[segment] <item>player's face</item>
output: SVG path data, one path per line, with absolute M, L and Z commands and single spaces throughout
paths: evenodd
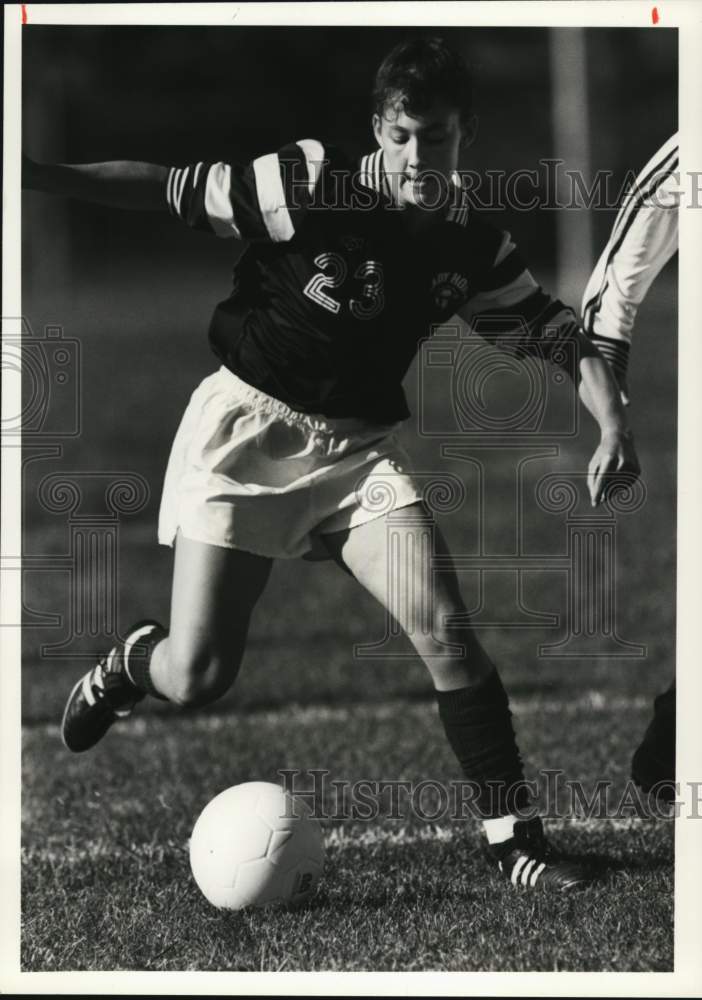
M 374 134 L 384 152 L 386 169 L 396 201 L 404 207 L 416 206 L 432 211 L 446 211 L 452 178 L 457 168 L 460 149 L 472 136 L 472 126 L 467 129 L 462 126 L 459 110 L 437 102 L 423 115 L 416 117 L 409 115 L 401 105 L 387 106 L 383 116 L 373 115 Z

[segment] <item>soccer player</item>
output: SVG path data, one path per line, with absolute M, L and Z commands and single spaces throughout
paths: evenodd
M 582 303 L 583 326 L 590 338 L 610 364 L 625 403 L 630 403 L 627 369 L 637 311 L 653 281 L 678 248 L 679 188 L 678 133 L 666 141 L 637 176 L 618 213 L 609 239 L 587 284 Z M 652 792 L 665 801 L 673 801 L 675 796 L 675 680 L 670 687 L 654 700 L 654 714 L 641 743 L 633 755 L 631 767 L 633 780 L 646 792 Z
M 588 469 L 591 500 L 599 503 L 611 471 L 639 468 L 623 408 L 607 364 L 579 328 L 572 311 L 543 291 L 530 274 L 509 234 L 496 230 L 471 209 L 457 173 L 459 154 L 475 134 L 470 71 L 464 61 L 437 38 L 402 43 L 385 58 L 376 75 L 372 126 L 377 148 L 356 162 L 317 139 L 295 141 L 244 166 L 221 162 L 172 167 L 125 161 L 82 165 L 26 165 L 26 186 L 124 208 L 168 209 L 181 223 L 249 244 L 236 266 L 233 291 L 214 311 L 208 338 L 222 366 L 195 389 L 169 455 L 159 519 L 159 542 L 175 546 L 170 631 L 153 621 L 142 621 L 72 688 L 63 717 L 62 738 L 70 751 L 87 751 L 146 695 L 189 706 L 212 702 L 233 684 L 242 656 L 251 612 L 265 585 L 274 559 L 304 556 L 321 547 L 388 608 L 387 513 L 363 500 L 375 483 L 390 484 L 394 509 L 405 508 L 392 532 L 404 534 L 398 571 L 413 598 L 403 610 L 393 609 L 432 676 L 441 723 L 466 779 L 472 783 L 490 851 L 500 871 L 515 885 L 564 890 L 587 883 L 593 873 L 549 845 L 538 817 L 527 818 L 528 801 L 507 696 L 496 670 L 469 627 L 449 627 L 447 621 L 466 612 L 454 570 L 433 574 L 430 562 L 407 555 L 426 525 L 427 513 L 395 431 L 408 412 L 401 383 L 422 338 L 458 311 L 473 327 L 486 315 L 503 334 L 517 335 L 521 352 L 549 359 L 566 340 L 576 345 L 578 356 L 571 373 L 581 383 L 583 400 L 599 424 L 602 437 Z M 432 629 L 411 628 L 428 607 Z M 446 543 L 437 529 L 436 554 L 447 557 Z

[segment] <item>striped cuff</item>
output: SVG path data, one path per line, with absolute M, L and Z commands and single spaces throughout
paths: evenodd
M 161 700 L 169 700 L 156 689 L 150 675 L 151 657 L 155 647 L 160 641 L 168 636 L 168 631 L 155 621 L 146 621 L 133 626 L 124 642 L 123 651 L 123 661 L 126 674 L 134 686 L 143 692 Z
M 590 338 L 599 351 L 608 362 L 615 374 L 622 378 L 626 378 L 630 350 L 630 346 L 628 342 L 620 340 L 615 340 L 591 334 Z

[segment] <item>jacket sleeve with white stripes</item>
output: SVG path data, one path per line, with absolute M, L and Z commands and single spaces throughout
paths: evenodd
M 221 162 L 201 162 L 181 167 L 170 167 L 165 186 L 165 195 L 169 211 L 191 227 L 210 232 L 220 237 L 242 239 L 254 242 L 286 242 L 292 238 L 318 192 L 317 185 L 329 163 L 329 152 L 317 140 L 301 140 L 290 144 L 275 152 L 261 156 L 245 165 Z

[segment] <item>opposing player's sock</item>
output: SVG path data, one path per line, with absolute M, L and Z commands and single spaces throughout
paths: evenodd
M 148 664 L 155 645 L 168 634 L 156 621 L 139 622 L 130 630 L 124 643 L 120 642 L 74 685 L 66 704 L 61 725 L 61 736 L 66 747 L 73 752 L 82 752 L 92 747 L 102 738 L 113 723 L 130 715 L 135 705 L 148 693 L 162 697 L 155 689 L 148 674 Z M 126 670 L 125 655 L 130 660 L 130 672 Z
M 478 794 L 474 804 L 482 819 L 504 817 L 528 807 L 529 798 L 523 775 L 522 763 L 516 742 L 507 695 L 497 672 L 494 668 L 487 678 L 475 685 L 447 692 L 435 691 L 440 716 L 448 740 L 467 780 L 475 784 Z

